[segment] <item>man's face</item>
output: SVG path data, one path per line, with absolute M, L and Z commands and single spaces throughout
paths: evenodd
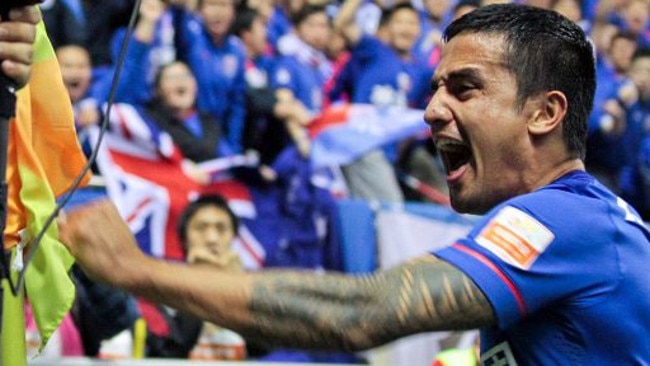
M 190 70 L 185 64 L 179 62 L 166 66 L 161 75 L 158 87 L 158 93 L 161 100 L 169 107 L 174 110 L 183 111 L 193 108 L 194 104 L 196 100 L 197 88 L 196 80 Z
M 643 0 L 632 0 L 634 1 L 629 1 L 623 11 L 623 15 L 624 19 L 629 31 L 630 31 L 636 34 L 640 34 L 644 31 L 649 19 L 650 15 L 650 8 L 647 2 Z
M 257 17 L 254 21 L 250 30 L 248 33 L 248 37 L 244 37 L 244 41 L 246 44 L 253 57 L 259 56 L 264 54 L 267 48 L 267 36 L 266 27 L 261 17 Z
M 254 9 L 261 15 L 264 20 L 270 19 L 274 10 L 275 5 L 273 0 L 248 0 L 247 4 L 249 8 Z
M 526 158 L 530 143 L 527 131 L 527 121 L 532 117 L 533 109 L 528 102 L 520 112 L 517 102 L 517 85 L 514 75 L 503 66 L 501 50 L 504 40 L 498 36 L 469 33 L 456 36 L 443 47 L 439 66 L 436 70 L 432 84 L 435 92 L 425 111 L 425 120 L 431 125 L 432 137 L 440 152 L 445 166 L 452 205 L 457 211 L 481 214 L 508 198 L 524 192 L 526 188 L 524 173 L 527 168 Z
M 57 57 L 60 67 L 64 83 L 73 103 L 80 101 L 85 95 L 89 87 L 92 75 L 90 58 L 86 50 L 80 47 L 74 46 L 67 46 L 57 50 Z
M 423 3 L 426 9 L 430 16 L 436 19 L 441 19 L 444 15 L 449 9 L 450 5 L 450 0 L 425 0 Z
M 552 9 L 557 12 L 564 16 L 570 20 L 577 23 L 582 19 L 582 11 L 580 5 L 577 1 L 573 0 L 560 0 L 555 3 Z
M 650 97 L 650 57 L 639 57 L 632 62 L 629 72 L 630 77 L 634 83 L 637 87 L 643 99 L 646 100 Z
M 617 71 L 622 73 L 626 72 L 630 65 L 634 54 L 637 48 L 637 42 L 621 37 L 613 38 L 609 51 L 609 55 L 612 62 Z
M 409 54 L 413 47 L 421 32 L 420 20 L 418 14 L 414 11 L 410 9 L 399 9 L 391 17 L 390 21 L 387 25 L 387 32 L 391 46 L 401 54 Z
M 187 240 L 187 257 L 189 262 L 194 262 L 199 257 L 201 262 L 214 263 L 220 263 L 222 258 L 231 254 L 231 245 L 235 236 L 235 228 L 233 227 L 231 219 L 227 212 L 220 208 L 215 206 L 203 206 L 188 220 L 186 242 Z
M 324 50 L 330 39 L 331 31 L 331 27 L 326 12 L 318 12 L 310 15 L 299 24 L 297 25 L 296 30 L 299 38 L 312 47 L 318 50 Z
M 209 33 L 213 40 L 220 41 L 222 40 L 227 36 L 235 15 L 234 0 L 203 0 L 202 4 L 199 11 L 205 25 Z

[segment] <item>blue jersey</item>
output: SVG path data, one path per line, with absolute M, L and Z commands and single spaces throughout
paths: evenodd
M 355 103 L 371 103 L 379 105 L 398 105 L 416 108 L 424 108 L 427 103 L 430 90 L 430 81 L 434 70 L 418 60 L 405 61 L 390 47 L 373 36 L 363 36 L 357 45 L 352 48 L 352 58 L 351 62 L 356 63 L 358 72 L 353 87 L 351 101 Z
M 642 138 L 650 133 L 650 101 L 639 100 L 626 108 L 626 127 L 622 137 L 623 141 L 621 147 L 624 153 L 624 161 L 621 162 L 622 165 L 636 165 Z
M 419 12 L 420 16 L 421 33 L 413 48 L 413 53 L 416 58 L 431 67 L 436 67 L 439 61 L 441 48 L 440 50 L 443 31 L 450 22 L 453 15 L 450 11 L 446 11 L 441 20 L 436 21 L 432 19 L 427 11 L 423 10 Z
M 598 60 L 596 68 L 596 76 L 597 86 L 594 98 L 594 106 L 589 119 L 586 162 L 588 170 L 606 172 L 613 177 L 618 175 L 625 157 L 625 151 L 621 148 L 623 139 L 620 134 L 603 127 L 607 126 L 606 123 L 610 123 L 612 117 L 607 114 L 604 108 L 605 103 L 609 101 L 618 99 L 619 89 L 625 85 L 629 80 L 626 76 L 617 72 L 612 64 L 601 56 Z
M 451 263 L 467 274 L 482 290 L 494 308 L 498 324 L 494 327 L 481 330 L 481 351 L 483 363 L 489 365 L 650 365 L 650 285 L 648 267 L 650 260 L 650 234 L 635 211 L 585 172 L 577 171 L 567 174 L 551 184 L 531 193 L 513 198 L 491 210 L 465 238 L 448 247 L 435 252 L 437 256 Z
M 266 27 L 267 33 L 267 39 L 272 48 L 274 52 L 277 50 L 278 41 L 285 35 L 290 33 L 293 27 L 291 21 L 285 11 L 280 5 L 276 5 L 274 8 Z
M 625 130 L 621 138 L 619 149 L 623 155 L 623 158 L 619 160 L 620 170 L 618 180 L 620 192 L 621 196 L 633 204 L 634 207 L 641 211 L 646 215 L 650 209 L 650 205 L 648 202 L 649 195 L 646 176 L 648 176 L 647 167 L 648 148 L 650 147 L 647 141 L 650 135 L 650 101 L 639 100 L 627 108 L 626 113 L 626 125 Z
M 230 144 L 236 152 L 241 152 L 245 113 L 245 51 L 241 42 L 235 35 L 227 35 L 220 44 L 215 44 L 201 22 L 188 14 L 176 13 L 176 18 L 181 17 L 182 28 L 176 31 L 180 32 L 179 57 L 187 62 L 194 73 L 198 82 L 198 108 L 211 114 L 218 120 Z
M 295 55 L 281 56 L 276 60 L 276 64 L 273 72 L 271 76 L 271 84 L 274 89 L 286 88 L 292 91 L 295 97 L 308 109 L 314 114 L 320 113 L 322 109 L 324 100 L 324 93 L 323 89 L 328 76 L 320 66 L 318 62 L 308 62 Z
M 427 104 L 430 93 L 430 82 L 434 69 L 416 59 L 405 60 L 392 48 L 374 36 L 364 35 L 351 49 L 351 57 L 346 66 L 350 72 L 338 74 L 341 79 L 335 83 L 350 85 L 350 102 L 355 103 L 373 104 L 379 107 L 396 106 L 424 109 Z M 382 147 L 389 161 L 394 162 L 398 159 L 398 143 L 393 143 Z M 344 80 L 345 74 L 349 80 Z

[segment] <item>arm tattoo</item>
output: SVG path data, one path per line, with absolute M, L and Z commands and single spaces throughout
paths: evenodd
M 280 345 L 298 348 L 331 349 L 353 351 L 375 347 L 407 335 L 429 331 L 470 329 L 494 324 L 496 320 L 491 306 L 479 288 L 463 273 L 453 266 L 430 255 L 376 275 L 351 277 L 338 274 L 321 275 L 278 271 L 264 271 L 255 278 L 250 304 L 251 322 L 243 333 L 252 337 L 258 336 L 266 340 L 275 340 Z

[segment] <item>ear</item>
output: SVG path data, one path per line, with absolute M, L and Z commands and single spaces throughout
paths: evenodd
M 542 135 L 547 134 L 559 126 L 564 119 L 567 111 L 568 105 L 567 99 L 563 92 L 554 90 L 547 92 L 537 100 L 538 106 L 528 123 L 528 129 L 531 134 L 536 135 Z

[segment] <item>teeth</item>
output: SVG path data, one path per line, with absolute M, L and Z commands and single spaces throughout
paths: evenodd
M 468 162 L 471 157 L 471 153 L 468 145 L 459 140 L 444 138 L 446 139 L 441 139 L 436 142 L 436 146 L 441 155 L 443 163 L 447 172 L 452 172 Z
M 466 144 L 462 143 L 461 141 L 448 139 L 443 139 L 445 140 L 438 140 L 436 144 L 436 146 L 439 150 L 448 151 L 458 151 L 459 149 L 463 149 L 467 148 Z

